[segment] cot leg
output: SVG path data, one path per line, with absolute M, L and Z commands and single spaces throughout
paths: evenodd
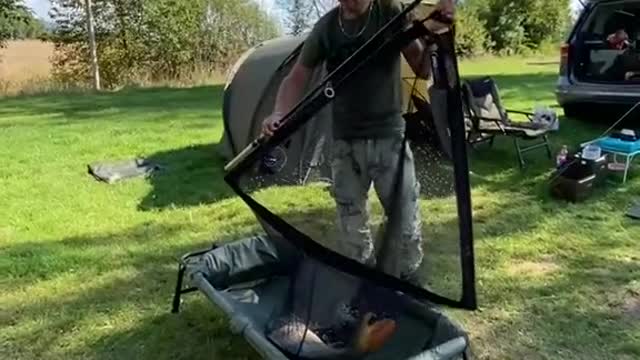
M 191 252 L 186 254 L 182 256 L 179 262 L 177 278 L 172 305 L 172 313 L 178 313 L 180 309 L 181 295 L 184 294 L 194 292 L 198 290 L 197 286 L 183 289 L 184 276 L 186 271 L 186 262 L 189 258 L 202 255 L 208 252 L 217 248 L 217 245 L 213 244 L 210 248 L 202 250 Z
M 179 312 L 182 290 L 182 286 L 184 275 L 186 268 L 182 263 L 180 263 L 178 269 L 178 274 L 176 284 L 176 286 L 174 294 L 172 308 L 172 313 L 177 313 Z

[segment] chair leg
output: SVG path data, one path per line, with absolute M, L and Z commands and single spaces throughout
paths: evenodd
M 516 150 L 520 169 L 523 169 L 525 165 L 525 163 L 522 154 L 519 142 L 517 137 L 514 137 L 514 143 Z
M 545 145 L 549 159 L 552 159 L 553 157 L 552 152 L 548 138 L 548 136 L 547 135 L 543 135 L 543 140 L 544 138 Z

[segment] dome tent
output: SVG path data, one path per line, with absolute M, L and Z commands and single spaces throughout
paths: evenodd
M 398 185 L 404 182 L 404 171 L 398 171 L 394 177 L 396 199 L 384 204 L 371 199 L 371 222 L 382 225 L 376 254 L 379 266 L 366 265 L 341 254 L 335 246 L 340 244 L 340 232 L 335 223 L 334 199 L 315 180 L 291 182 L 291 174 L 270 159 L 279 147 L 280 154 L 293 150 L 286 145 L 315 125 L 316 116 L 331 102 L 333 90 L 338 89 L 371 58 L 389 51 L 396 52 L 404 42 L 429 32 L 419 22 L 406 29 L 399 29 L 397 20 L 421 2 L 417 0 L 410 3 L 401 15 L 393 18 L 370 40 L 333 72 L 320 77 L 302 101 L 285 118 L 284 125 L 271 137 L 254 139 L 227 164 L 225 180 L 254 213 L 264 232 L 184 255 L 180 263 L 173 310 L 178 312 L 181 294 L 198 289 L 230 317 L 232 331 L 243 335 L 260 354 L 269 359 L 452 359 L 468 358 L 469 341 L 466 333 L 438 310 L 436 306 L 448 306 L 472 310 L 476 308 L 470 194 L 463 120 L 453 42 L 454 30 L 433 36 L 437 47 L 433 57 L 434 82 L 431 93 L 442 97 L 442 109 L 434 109 L 434 116 L 445 125 L 450 143 L 449 154 L 438 154 L 432 142 L 411 141 L 416 154 L 424 152 L 432 156 L 434 166 L 423 164 L 423 157 L 415 156 L 416 166 L 432 176 L 437 164 L 443 172 L 442 181 L 453 190 L 451 194 L 435 196 L 430 191 L 441 184 L 425 182 L 421 172 L 415 174 L 428 192 L 404 192 L 419 189 Z M 398 277 L 397 262 L 402 259 L 397 239 L 408 235 L 398 222 L 405 217 L 402 202 L 416 199 L 424 210 L 419 216 L 424 223 L 414 229 L 424 241 L 418 242 L 425 257 L 417 271 L 423 276 L 415 282 Z M 397 156 L 406 159 L 412 156 L 412 152 L 399 147 Z M 185 273 L 193 288 L 184 289 L 182 283 Z
M 227 162 L 235 157 L 260 134 L 262 121 L 271 113 L 280 84 L 295 63 L 308 32 L 297 36 L 285 36 L 265 41 L 251 48 L 239 57 L 227 76 L 223 98 L 223 133 L 218 145 L 218 152 Z M 273 161 L 281 175 L 288 174 L 291 183 L 304 183 L 313 175 L 317 178 L 330 179 L 330 170 L 327 161 L 331 147 L 331 105 L 329 104 L 314 115 L 303 131 L 297 132 L 284 146 L 286 151 L 275 150 Z M 403 56 L 401 57 L 401 68 L 403 104 L 408 114 L 415 110 L 415 100 L 420 99 L 422 104 L 430 105 L 429 100 L 433 95 L 437 103 L 442 96 L 432 94 L 427 80 L 417 78 Z M 446 126 L 442 121 L 431 124 L 441 148 L 446 149 L 448 141 Z M 325 67 L 318 67 L 314 71 L 307 90 L 319 82 L 327 73 Z M 414 10 L 424 14 L 429 7 L 428 3 L 422 3 Z M 426 120 L 434 121 L 433 114 L 429 113 Z M 427 111 L 432 112 L 430 106 Z

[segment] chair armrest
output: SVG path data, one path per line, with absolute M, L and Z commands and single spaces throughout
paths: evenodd
M 506 132 L 502 123 L 502 121 L 494 118 L 489 118 L 478 116 L 473 116 L 473 118 L 486 121 L 493 122 L 498 126 L 503 133 L 507 133 Z
M 529 121 L 533 121 L 533 118 L 534 114 L 530 112 L 518 110 L 508 109 L 506 109 L 506 111 L 509 115 L 509 113 L 514 114 L 526 115 Z

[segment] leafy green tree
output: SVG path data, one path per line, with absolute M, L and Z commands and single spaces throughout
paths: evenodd
M 515 53 L 527 48 L 536 48 L 546 41 L 557 41 L 564 34 L 571 17 L 570 0 L 464 0 L 463 5 L 474 11 L 480 20 L 485 24 L 485 28 L 490 37 L 492 50 L 504 53 Z
M 308 29 L 312 26 L 314 11 L 312 1 L 308 0 L 278 0 L 278 5 L 283 9 L 285 14 L 283 18 L 285 27 L 289 30 L 286 32 L 292 35 L 298 35 Z
M 46 31 L 45 27 L 42 21 L 34 17 L 32 13 L 27 8 L 19 9 L 15 17 L 0 17 L 0 31 L 5 35 L 5 39 L 33 39 L 40 38 Z
M 476 8 L 461 4 L 458 8 L 456 16 L 457 21 L 456 26 L 456 52 L 459 56 L 466 57 L 471 57 L 480 55 L 486 52 L 491 46 L 491 40 L 484 21 L 480 19 L 478 12 Z
M 527 16 L 523 23 L 528 42 L 533 46 L 539 46 L 544 40 L 559 41 L 564 32 L 568 24 L 571 20 L 570 0 L 529 0 L 524 3 Z
M 191 71 L 196 67 L 223 70 L 248 48 L 279 33 L 274 21 L 264 14 L 254 0 L 93 0 L 93 8 L 97 48 L 103 86 L 107 88 L 123 85 L 141 76 L 153 79 L 175 78 Z M 66 82 L 86 82 L 89 78 L 88 50 L 84 12 L 75 0 L 54 0 L 52 14 L 57 26 L 52 38 L 56 46 L 54 69 L 57 78 Z
M 21 0 L 0 0 L 0 48 L 6 47 L 6 40 L 13 38 L 17 24 L 26 24 L 29 20 L 29 12 Z
M 522 12 L 515 3 L 511 2 L 506 4 L 502 7 L 496 7 L 493 11 L 491 22 L 491 30 L 492 40 L 495 45 L 495 50 L 501 53 L 508 55 L 518 53 L 522 51 L 526 42 L 527 35 L 523 24 L 526 17 L 526 13 Z

